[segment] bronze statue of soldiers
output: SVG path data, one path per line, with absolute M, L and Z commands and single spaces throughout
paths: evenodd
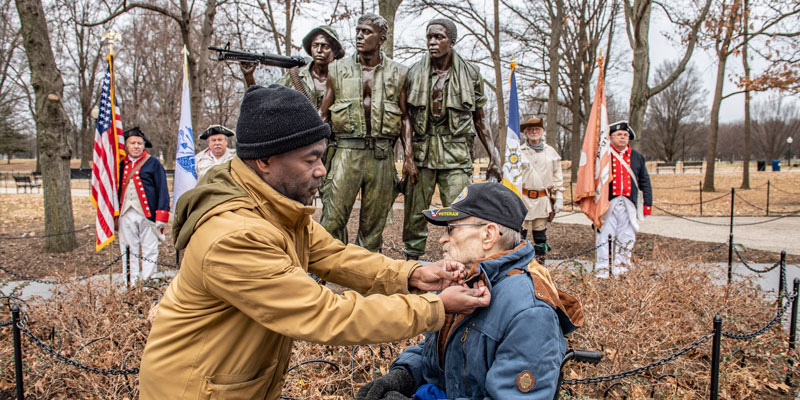
M 331 62 L 342 58 L 345 54 L 337 33 L 329 25 L 321 25 L 311 30 L 302 40 L 303 47 L 306 53 L 312 57 L 312 62 L 300 68 L 292 68 L 279 79 L 276 84 L 296 89 L 302 93 L 319 109 L 325 92 L 328 75 L 328 67 Z M 253 74 L 255 70 L 256 64 L 240 63 L 247 87 L 255 85 Z
M 405 158 L 407 163 L 413 160 L 413 166 L 403 168 L 407 184 L 405 201 L 403 239 L 407 258 L 417 259 L 424 254 L 428 232 L 426 222 L 421 212 L 430 207 L 435 188 L 438 184 L 442 206 L 449 206 L 466 185 L 471 184 L 473 143 L 476 134 L 489 154 L 490 160 L 487 172 L 487 179 L 497 181 L 502 179 L 499 153 L 493 142 L 483 108 L 487 100 L 483 88 L 483 80 L 477 67 L 461 58 L 453 48 L 457 38 L 457 29 L 452 21 L 445 19 L 435 19 L 428 22 L 426 35 L 428 54 L 410 68 L 408 75 L 408 110 L 413 127 L 413 149 L 406 149 Z
M 357 244 L 373 251 L 381 251 L 383 229 L 397 193 L 396 187 L 398 179 L 394 164 L 394 145 L 401 136 L 405 147 L 410 152 L 411 127 L 406 108 L 407 68 L 385 56 L 380 50 L 388 32 L 388 25 L 385 19 L 375 14 L 368 13 L 359 18 L 356 30 L 356 54 L 334 62 L 329 66 L 327 86 L 320 110 L 322 118 L 331 123 L 335 145 L 327 175 L 320 190 L 323 203 L 321 225 L 336 238 L 347 244 L 347 223 L 357 195 L 361 194 L 361 204 Z

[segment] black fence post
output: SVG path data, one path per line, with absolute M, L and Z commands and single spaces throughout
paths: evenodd
M 23 376 L 21 341 L 21 336 L 20 329 L 18 325 L 20 320 L 20 311 L 19 306 L 15 305 L 12 308 L 12 329 L 14 352 L 15 375 L 16 391 L 16 399 L 20 400 L 24 399 Z
M 130 271 L 131 267 L 130 262 L 130 245 L 126 246 L 125 263 L 125 273 L 126 287 L 130 289 Z
M 770 180 L 768 180 L 767 185 L 766 204 L 766 216 L 769 216 L 770 195 Z
M 783 262 L 783 257 L 779 263 L 779 273 L 778 292 L 777 305 L 780 307 L 782 304 L 783 296 L 787 294 L 784 290 L 784 284 L 786 277 L 786 273 L 785 266 Z
M 609 276 L 613 276 L 613 270 L 612 268 L 614 260 L 613 259 L 614 251 L 613 247 L 615 243 L 611 234 L 608 235 L 609 255 L 609 259 L 608 268 Z
M 713 322 L 714 330 L 712 344 L 712 357 L 710 391 L 710 400 L 718 400 L 719 371 L 720 355 L 721 330 L 722 318 L 718 313 L 714 318 Z
M 570 191 L 571 207 L 571 211 L 574 211 L 575 201 L 574 202 L 573 187 L 573 183 L 570 179 Z
M 782 250 L 780 254 L 779 267 L 780 276 L 779 276 L 778 299 L 778 306 L 782 305 L 781 301 L 783 296 L 787 295 L 785 288 L 786 270 L 785 265 L 786 251 Z
M 734 215 L 734 204 L 735 188 L 731 187 L 731 195 L 730 228 L 729 240 L 728 259 L 728 286 L 731 282 L 732 278 L 732 266 L 733 248 L 734 244 L 733 239 Z
M 700 216 L 704 215 L 703 214 L 703 198 L 702 181 L 699 182 L 699 187 L 700 205 Z
M 794 350 L 796 346 L 797 314 L 798 297 L 800 296 L 795 296 L 792 302 L 789 342 L 789 349 L 791 354 L 793 349 Z M 785 385 L 791 385 L 792 365 L 793 361 L 791 357 L 788 361 L 790 362 L 789 370 L 785 379 Z M 800 278 L 795 278 L 793 281 L 793 293 L 796 294 L 800 288 Z

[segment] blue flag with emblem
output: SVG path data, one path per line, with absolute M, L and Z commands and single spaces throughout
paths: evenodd
M 520 142 L 520 123 L 518 99 L 515 72 L 516 62 L 511 62 L 510 87 L 510 91 L 508 111 L 508 126 L 506 138 L 505 159 L 503 167 L 503 184 L 520 196 L 521 177 Z
M 192 124 L 191 117 L 190 92 L 188 80 L 188 73 L 186 53 L 186 47 L 183 52 L 184 56 L 183 79 L 181 105 L 181 113 L 179 125 L 176 156 L 175 170 L 173 188 L 173 209 L 176 209 L 176 205 L 179 198 L 186 191 L 196 186 L 197 181 L 197 177 L 195 165 L 195 156 Z

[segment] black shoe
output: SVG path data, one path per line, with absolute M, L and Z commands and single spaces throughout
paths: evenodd
M 420 256 L 418 255 L 414 255 L 406 254 L 405 257 L 406 261 L 413 260 L 419 260 Z

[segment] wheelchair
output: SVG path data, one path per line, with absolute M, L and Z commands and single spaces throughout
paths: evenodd
M 560 397 L 560 392 L 562 384 L 564 380 L 564 366 L 570 361 L 574 361 L 580 363 L 597 364 L 602 360 L 603 354 L 599 352 L 584 350 L 579 350 L 569 349 L 562 360 L 560 367 L 557 388 L 553 400 L 558 400 Z

